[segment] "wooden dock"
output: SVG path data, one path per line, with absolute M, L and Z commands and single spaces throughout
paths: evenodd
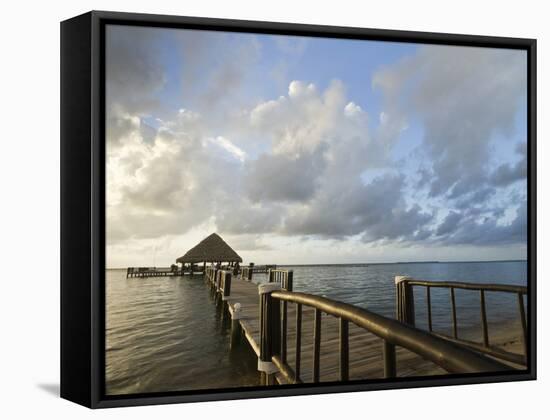
M 128 267 L 127 270 L 126 278 L 139 278 L 162 277 L 171 277 L 187 275 L 202 275 L 203 271 L 201 267 L 196 267 L 196 269 L 192 271 L 188 268 L 186 269 L 167 267 Z
M 383 351 L 383 340 L 362 328 L 350 323 L 349 328 L 349 380 L 384 378 Z M 231 283 L 231 293 L 225 300 L 231 313 L 235 313 L 235 305 L 239 304 L 240 319 L 238 321 L 246 339 L 258 357 L 260 356 L 260 313 L 258 284 L 234 276 Z M 321 327 L 320 356 L 320 374 L 319 381 L 339 381 L 340 362 L 339 357 L 339 319 L 323 313 Z M 303 383 L 313 382 L 314 328 L 314 309 L 305 307 L 302 311 L 301 342 L 301 369 L 300 376 Z M 398 348 L 396 352 L 399 376 L 419 376 L 443 374 L 447 372 L 438 366 L 403 348 Z M 290 365 L 294 366 L 296 361 L 296 314 L 295 305 L 291 304 L 288 307 L 288 316 L 287 345 L 288 349 L 287 360 Z M 279 384 L 288 383 L 284 376 L 279 373 L 274 376 Z M 262 279 L 267 281 L 267 276 L 256 276 L 255 281 Z
M 243 259 L 215 233 L 206 238 L 180 258 L 170 268 L 128 268 L 127 277 L 182 276 L 186 270 L 203 272 L 205 282 L 222 303 L 222 314 L 231 315 L 231 345 L 240 342 L 239 337 L 246 339 L 258 358 L 258 368 L 264 385 L 327 382 L 404 377 L 418 377 L 454 373 L 503 372 L 512 369 L 525 369 L 527 360 L 526 321 L 523 298 L 527 292 L 525 287 L 490 284 L 472 284 L 452 282 L 428 282 L 401 276 L 396 276 L 396 318 L 382 316 L 372 311 L 324 297 L 293 290 L 293 271 L 280 269 L 275 265 L 255 266 L 252 262 L 247 266 L 239 266 Z M 524 338 L 524 354 L 515 354 L 495 348 L 489 341 L 487 318 L 485 308 L 485 293 L 502 292 L 516 294 Z M 468 341 L 458 335 L 455 289 L 464 288 L 479 291 L 483 339 L 481 343 Z M 430 292 L 433 287 L 446 288 L 450 291 L 453 336 L 444 336 L 432 331 Z M 426 287 L 429 331 L 415 327 L 414 287 Z
M 200 275 L 204 273 L 205 265 L 192 265 L 179 266 L 175 265 L 171 267 L 128 267 L 126 277 L 131 278 L 165 277 L 170 276 L 195 275 Z M 277 265 L 252 265 L 240 268 L 236 271 L 240 273 L 243 269 L 247 275 L 251 277 L 252 274 L 267 274 L 269 270 L 276 269 Z M 225 265 L 219 269 L 234 271 L 234 267 Z
M 525 369 L 525 356 L 497 350 L 487 342 L 481 345 L 461 339 L 457 336 L 449 337 L 416 328 L 414 324 L 414 309 L 412 305 L 412 288 L 404 295 L 399 290 L 405 280 L 412 282 L 409 278 L 396 277 L 397 299 L 408 306 L 399 310 L 397 315 L 409 313 L 412 317 L 408 322 L 398 319 L 388 318 L 358 307 L 318 296 L 293 291 L 293 271 L 269 268 L 267 276 L 254 276 L 254 282 L 250 271 L 243 269 L 240 275 L 234 275 L 229 271 L 206 267 L 204 280 L 214 291 L 232 318 L 232 341 L 240 336 L 245 337 L 258 358 L 258 369 L 262 375 L 262 383 L 269 385 L 274 384 L 309 383 L 388 378 L 429 376 L 452 373 L 471 373 L 508 371 L 512 369 Z M 518 293 L 525 292 L 522 288 L 506 286 L 477 284 L 472 286 L 481 289 Z M 451 288 L 471 287 L 463 283 L 450 283 Z M 444 287 L 442 283 L 430 283 L 430 287 Z M 452 319 L 456 325 L 455 313 Z

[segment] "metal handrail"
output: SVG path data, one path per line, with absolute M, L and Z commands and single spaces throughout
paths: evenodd
M 412 326 L 416 324 L 414 291 L 413 286 L 426 287 L 426 296 L 428 331 L 433 333 L 432 317 L 431 288 L 448 288 L 450 293 L 452 324 L 452 336 L 447 336 L 443 334 L 438 334 L 473 349 L 510 362 L 525 365 L 527 352 L 527 322 L 523 298 L 528 292 L 528 288 L 524 286 L 487 283 L 476 283 L 445 281 L 430 281 L 401 276 L 396 276 L 396 283 L 397 319 Z M 522 332 L 522 338 L 524 350 L 524 356 L 491 347 L 489 339 L 485 292 L 511 293 L 517 295 L 518 309 Z M 455 289 L 479 291 L 480 295 L 480 309 L 482 341 L 480 344 L 459 338 L 455 296 Z
M 403 347 L 436 364 L 451 373 L 463 373 L 492 372 L 512 370 L 510 367 L 467 348 L 400 322 L 352 305 L 326 298 L 305 293 L 278 290 L 270 292 L 270 299 L 281 302 L 291 302 L 297 304 L 301 314 L 301 304 L 316 309 L 315 325 L 320 331 L 321 311 L 341 319 L 340 326 L 347 334 L 348 329 L 347 322 L 351 322 L 359 327 L 363 328 L 384 340 L 384 369 L 387 377 L 395 376 L 396 372 L 395 353 L 395 346 Z M 285 349 L 277 348 L 280 343 L 278 337 L 274 338 L 278 345 L 267 347 L 272 350 L 271 359 L 279 366 L 283 366 L 288 373 L 293 371 L 286 363 L 286 357 L 280 357 Z M 346 333 L 345 344 L 341 349 L 341 369 L 345 369 L 344 377 L 347 377 L 348 364 L 348 346 Z M 319 361 L 314 362 L 314 382 L 319 380 Z M 264 325 L 269 327 L 270 322 L 274 323 L 273 328 L 277 337 L 280 330 L 276 320 L 268 321 Z M 294 382 L 300 382 L 299 373 L 293 377 L 287 378 Z M 269 332 L 260 334 L 265 338 L 269 337 Z M 266 314 L 272 313 L 268 307 Z M 274 307 L 280 306 L 275 303 Z
M 503 292 L 527 294 L 527 287 L 516 285 L 509 285 L 489 283 L 472 283 L 448 281 L 433 281 L 417 279 L 408 279 L 406 282 L 412 286 L 420 286 L 442 288 L 450 288 L 470 290 L 481 290 L 499 292 Z

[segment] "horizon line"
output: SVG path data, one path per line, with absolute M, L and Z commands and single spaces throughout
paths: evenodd
M 434 264 L 439 263 L 443 264 L 448 263 L 483 263 L 506 262 L 528 262 L 528 259 L 505 259 L 503 260 L 433 260 L 411 261 L 380 262 L 362 262 L 340 263 L 307 263 L 285 264 L 276 264 L 277 267 L 302 266 L 327 266 L 348 265 L 346 266 L 355 265 L 381 265 L 404 264 Z M 106 270 L 115 270 L 126 269 L 129 267 L 165 267 L 163 266 L 155 266 L 142 265 L 138 266 L 112 267 L 105 267 Z M 267 265 L 263 263 L 255 263 L 255 265 Z M 247 266 L 246 263 L 240 266 Z

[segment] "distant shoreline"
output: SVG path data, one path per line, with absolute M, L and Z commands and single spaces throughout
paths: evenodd
M 527 259 L 514 259 L 512 260 L 494 260 L 472 261 L 413 261 L 391 262 L 377 262 L 355 263 L 337 263 L 323 264 L 319 263 L 307 264 L 277 264 L 278 267 L 320 267 L 343 266 L 358 266 L 381 265 L 394 265 L 417 264 L 447 264 L 470 263 L 496 263 L 519 262 L 527 262 Z M 128 267 L 110 267 L 105 270 L 126 270 Z M 255 265 L 263 265 L 258 263 Z M 140 265 L 144 267 L 148 265 Z

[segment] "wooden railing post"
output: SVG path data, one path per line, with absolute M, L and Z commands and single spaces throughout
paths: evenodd
M 217 269 L 216 272 L 217 274 L 215 280 L 215 284 L 217 292 L 221 292 L 222 288 L 223 272 L 223 270 L 221 269 Z
M 315 383 L 319 382 L 320 376 L 320 355 L 321 333 L 321 327 L 322 313 L 320 309 L 316 308 L 314 315 L 314 328 L 313 337 L 314 341 L 313 354 L 313 363 L 312 367 L 313 375 L 312 381 Z
M 489 347 L 488 325 L 487 321 L 486 308 L 485 298 L 485 294 L 484 290 L 480 290 L 480 307 L 481 319 L 482 335 L 482 339 L 484 347 Z
M 259 285 L 258 289 L 260 298 L 260 353 L 258 361 L 258 370 L 263 373 L 266 379 L 265 384 L 268 385 L 273 384 L 274 374 L 278 370 L 272 361 L 272 357 L 279 354 L 280 348 L 280 302 L 273 299 L 271 295 L 273 291 L 282 289 L 278 283 L 268 283 Z
M 415 319 L 414 296 L 413 287 L 408 282 L 412 278 L 405 276 L 395 276 L 396 294 L 396 318 L 402 322 L 415 327 Z
M 241 279 L 249 281 L 253 280 L 252 279 L 253 270 L 249 267 L 242 267 L 241 272 Z
M 349 327 L 347 319 L 339 318 L 339 334 L 340 342 L 339 340 L 340 363 L 340 381 L 347 381 L 349 378 Z
M 428 328 L 431 333 L 433 331 L 432 318 L 431 299 L 431 297 L 430 286 L 429 286 L 427 287 L 426 288 L 426 302 L 427 308 L 428 324 Z
M 518 300 L 518 307 L 520 315 L 520 319 L 522 331 L 522 340 L 523 344 L 524 354 L 527 359 L 528 355 L 528 347 L 527 328 L 527 324 L 525 311 L 525 307 L 522 294 L 518 292 L 517 296 Z
M 396 375 L 396 360 L 395 345 L 391 343 L 384 339 L 383 349 L 384 367 L 384 378 L 394 378 Z
M 451 310 L 452 330 L 453 332 L 453 336 L 456 340 L 458 337 L 458 328 L 457 324 L 456 305 L 455 294 L 455 290 L 452 286 L 450 289 Z
M 225 300 L 230 296 L 232 275 L 230 271 L 224 271 L 222 272 L 223 280 L 222 279 L 223 292 L 222 299 Z
M 289 270 L 287 273 L 287 277 L 286 281 L 285 288 L 287 291 L 293 291 L 293 270 Z
M 242 317 L 242 308 L 241 304 L 237 302 L 232 306 L 234 307 L 229 306 L 229 309 L 231 317 L 231 329 L 230 348 L 233 349 L 239 348 L 241 343 L 242 329 L 240 324 L 240 320 Z
M 301 369 L 301 342 L 302 320 L 302 304 L 297 303 L 296 306 L 296 329 L 295 352 L 295 376 L 297 381 L 301 380 L 300 379 Z

